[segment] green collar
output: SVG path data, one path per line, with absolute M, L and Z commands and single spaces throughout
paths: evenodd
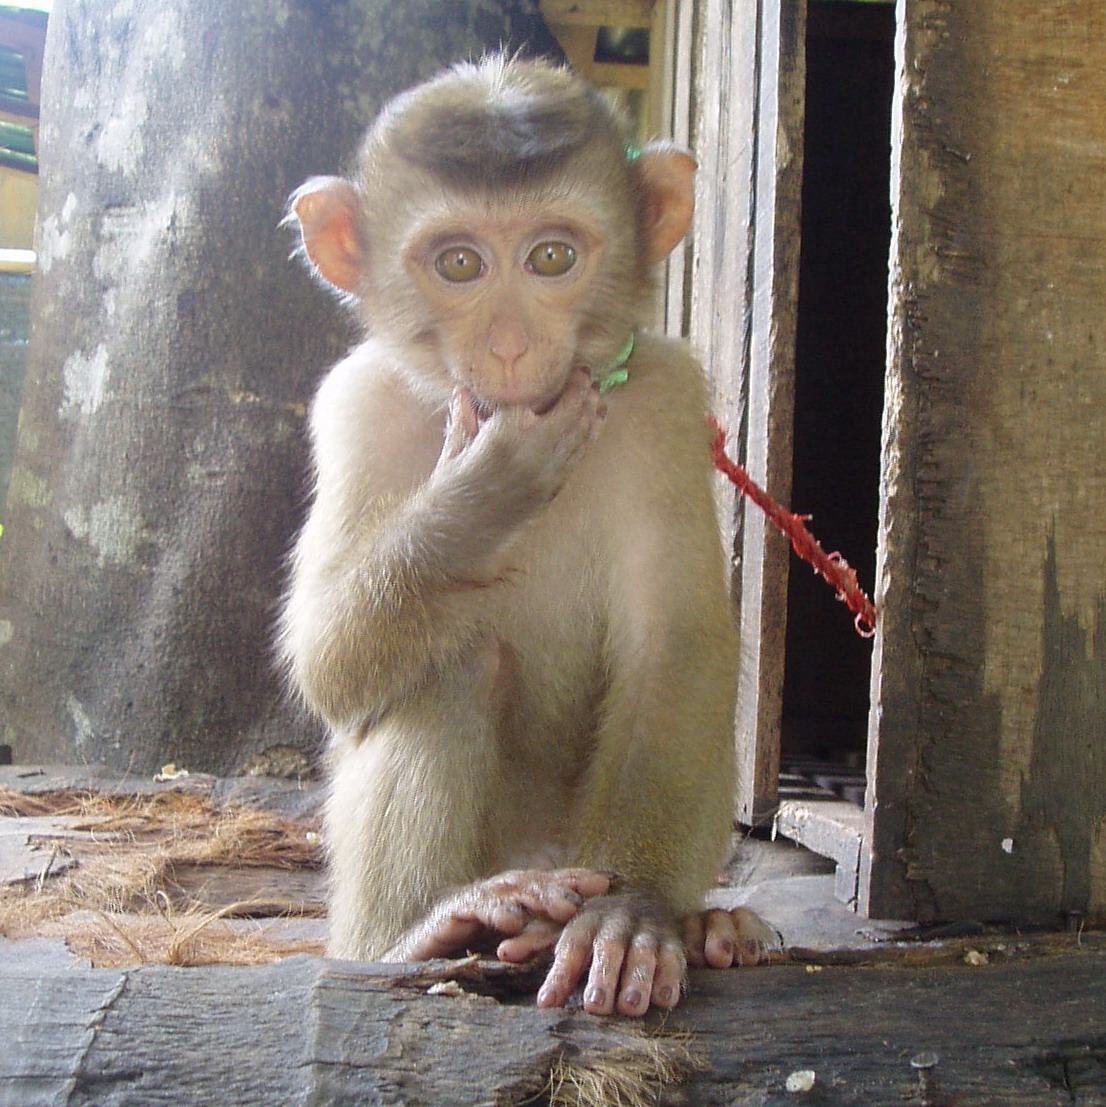
M 617 385 L 624 384 L 628 378 L 628 371 L 626 364 L 633 353 L 635 341 L 634 333 L 632 331 L 625 343 L 615 358 L 604 369 L 592 371 L 592 381 L 598 385 L 600 394 L 605 394 Z

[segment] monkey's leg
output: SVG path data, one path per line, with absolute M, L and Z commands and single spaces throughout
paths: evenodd
M 503 866 L 506 825 L 504 806 L 510 790 L 511 767 L 501 753 L 498 729 L 505 689 L 498 647 L 487 644 L 418 695 L 395 707 L 383 722 L 363 736 L 348 736 L 340 743 L 326 815 L 331 877 L 329 954 L 350 959 L 418 960 L 464 952 L 468 943 L 493 935 L 549 948 L 561 927 L 586 899 L 607 892 L 609 876 L 584 870 L 514 871 L 488 878 Z
M 652 594 L 629 596 L 616 613 L 622 618 L 623 652 L 634 664 L 612 665 L 609 685 L 576 821 L 581 863 L 622 874 L 623 880 L 610 894 L 589 900 L 562 930 L 553 964 L 537 999 L 541 1006 L 563 1006 L 572 990 L 585 980 L 584 1009 L 595 1014 L 643 1015 L 650 1006 L 671 1008 L 679 999 L 686 962 L 680 920 L 698 912 L 729 841 L 734 768 L 730 724 L 732 713 L 729 628 L 717 620 L 711 636 L 712 614 L 679 608 L 693 599 L 671 587 L 669 607 Z
M 495 792 L 495 755 L 481 736 L 459 734 L 454 715 L 447 742 L 408 741 L 401 728 L 392 727 L 345 751 L 337 769 L 326 813 L 331 875 L 329 955 L 342 958 L 414 961 L 461 954 L 495 936 L 507 954 L 524 947 L 529 954 L 552 946 L 564 924 L 586 899 L 607 892 L 609 876 L 580 869 L 511 871 L 479 880 L 499 862 L 494 811 L 487 806 Z M 428 745 L 435 747 L 435 758 L 428 757 Z
M 380 959 L 449 889 L 465 886 L 497 869 L 501 853 L 492 801 L 500 785 L 503 770 L 492 723 L 495 694 L 495 656 L 481 657 L 478 652 L 464 665 L 442 673 L 440 679 L 394 707 L 380 723 L 363 734 L 341 738 L 325 817 L 330 866 L 330 955 L 352 959 Z

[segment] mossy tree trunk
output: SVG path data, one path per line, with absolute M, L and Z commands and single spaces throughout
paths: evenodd
M 308 493 L 303 417 L 318 374 L 352 339 L 343 315 L 289 258 L 292 242 L 278 227 L 288 192 L 310 174 L 341 171 L 382 100 L 445 64 L 506 44 L 546 47 L 534 5 L 520 0 L 274 2 L 241 0 L 236 3 L 60 0 L 51 15 L 43 93 L 39 265 L 33 301 L 33 337 L 0 560 L 0 740 L 13 746 L 16 760 L 97 760 L 143 772 L 171 760 L 199 769 L 230 772 L 249 754 L 275 743 L 310 744 L 311 728 L 280 692 L 271 661 L 271 630 L 286 552 Z

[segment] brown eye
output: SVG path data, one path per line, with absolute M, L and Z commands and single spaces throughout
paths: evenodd
M 542 277 L 554 277 L 562 275 L 572 268 L 576 260 L 576 251 L 572 246 L 562 242 L 543 242 L 536 246 L 528 256 L 528 265 L 533 272 Z
M 466 247 L 452 247 L 439 255 L 435 262 L 435 269 L 445 280 L 456 283 L 470 281 L 479 276 L 483 269 L 482 257 L 473 249 Z

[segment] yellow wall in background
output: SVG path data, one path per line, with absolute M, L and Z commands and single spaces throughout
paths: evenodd
M 15 170 L 0 168 L 0 249 L 32 249 L 37 198 L 37 177 L 31 174 Z

